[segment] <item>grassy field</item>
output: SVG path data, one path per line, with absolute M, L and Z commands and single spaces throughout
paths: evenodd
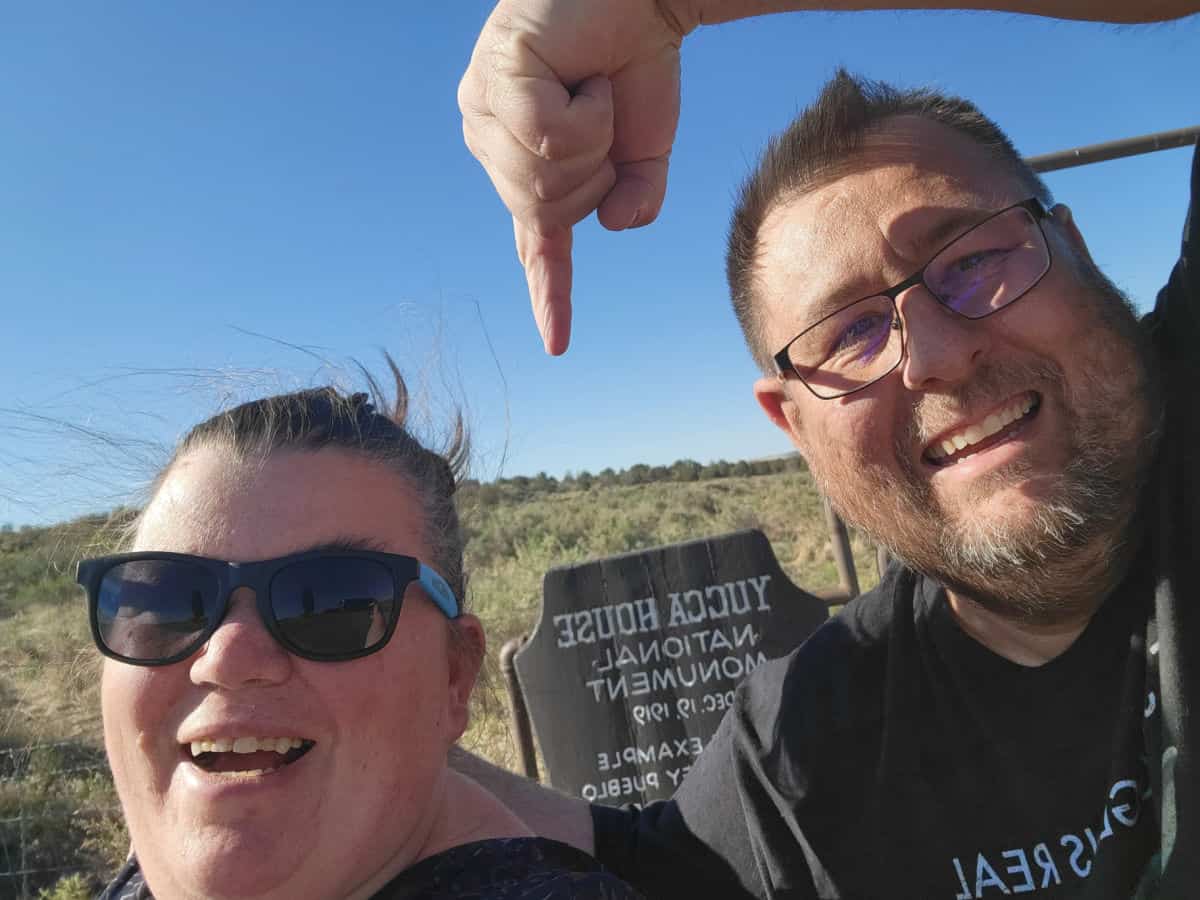
M 127 844 L 110 779 L 104 767 L 98 697 L 99 657 L 91 647 L 82 595 L 73 582 L 73 561 L 106 548 L 116 531 L 99 516 L 45 529 L 0 530 L 0 898 L 20 896 L 22 888 L 61 900 L 88 896 L 124 856 Z M 797 584 L 812 591 L 837 587 L 837 575 L 819 498 L 807 473 L 793 460 L 765 467 L 771 474 L 752 475 L 748 464 L 651 470 L 646 467 L 560 481 L 543 477 L 467 486 L 460 493 L 460 506 L 468 538 L 469 604 L 483 620 L 489 636 L 491 683 L 478 693 L 475 719 L 463 745 L 501 765 L 517 769 L 517 754 L 508 733 L 495 655 L 507 639 L 530 630 L 537 618 L 543 573 L 554 566 L 749 527 L 761 528 L 768 537 L 783 568 Z M 872 549 L 856 538 L 855 553 L 864 589 L 875 581 Z M 20 869 L 63 869 L 15 878 L 3 874 Z

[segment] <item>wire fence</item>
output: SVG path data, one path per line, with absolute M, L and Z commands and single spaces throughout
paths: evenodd
M 94 882 L 97 872 L 98 857 L 103 857 L 103 822 L 120 821 L 107 763 L 100 749 L 80 742 L 64 741 L 24 745 L 0 750 L 0 900 L 33 900 L 51 889 L 62 878 L 77 872 Z

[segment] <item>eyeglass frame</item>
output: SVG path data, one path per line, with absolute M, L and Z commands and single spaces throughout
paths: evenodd
M 896 302 L 897 296 L 904 291 L 919 284 L 923 284 L 941 308 L 970 321 L 978 321 L 1009 308 L 1036 287 L 1053 266 L 1053 255 L 1042 224 L 1043 220 L 1050 217 L 1050 213 L 1039 198 L 1031 197 L 1025 200 L 993 212 L 945 243 L 912 275 L 891 287 L 865 295 L 832 311 L 806 327 L 786 343 L 772 358 L 776 368 L 776 376 L 782 382 L 793 376 L 814 396 L 822 400 L 832 400 L 847 396 L 872 386 L 896 370 L 904 359 L 907 351 L 906 335 Z M 1017 208 L 1025 209 L 1031 216 L 1041 236 L 1047 259 L 1046 269 L 1019 294 L 1003 306 L 976 317 L 968 316 L 942 302 L 924 279 L 929 266 L 945 251 L 964 237 L 996 218 Z M 856 304 L 877 297 L 885 297 L 890 300 L 894 314 L 892 329 L 900 331 L 901 343 L 900 354 L 893 365 L 871 380 L 850 390 L 827 397 L 817 393 L 798 372 L 787 353 L 794 343 L 829 319 L 835 317 Z
M 166 666 L 185 660 L 207 643 L 229 614 L 233 594 L 238 588 L 247 587 L 255 593 L 255 604 L 260 620 L 275 641 L 289 653 L 300 658 L 321 662 L 346 661 L 375 653 L 388 645 L 395 630 L 403 604 L 405 590 L 396 590 L 394 610 L 378 642 L 366 648 L 346 653 L 323 654 L 302 650 L 284 636 L 271 609 L 270 586 L 275 575 L 290 565 L 318 558 L 364 559 L 384 566 L 393 577 L 393 586 L 419 584 L 437 608 L 450 620 L 458 619 L 463 611 L 451 587 L 440 574 L 414 557 L 378 551 L 316 549 L 265 560 L 241 563 L 201 556 L 163 551 L 138 551 L 80 560 L 75 579 L 85 590 L 93 641 L 100 654 L 126 664 L 148 667 Z M 155 560 L 187 563 L 207 569 L 217 576 L 219 608 L 213 619 L 184 650 L 167 657 L 146 660 L 123 656 L 108 646 L 102 638 L 99 620 L 100 589 L 104 576 L 112 569 L 124 563 Z

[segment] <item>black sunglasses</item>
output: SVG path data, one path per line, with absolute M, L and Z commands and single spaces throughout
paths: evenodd
M 380 552 L 315 550 L 268 560 L 238 563 L 167 552 L 135 552 L 84 560 L 78 565 L 77 580 L 86 590 L 93 638 L 100 652 L 113 659 L 140 666 L 162 666 L 181 661 L 197 651 L 213 634 L 228 612 L 233 591 L 241 586 L 253 589 L 259 614 L 270 634 L 291 653 L 313 661 L 343 661 L 370 654 L 384 647 L 394 631 L 406 587 L 415 580 L 448 618 L 456 618 L 461 610 L 451 588 L 439 574 L 413 557 Z

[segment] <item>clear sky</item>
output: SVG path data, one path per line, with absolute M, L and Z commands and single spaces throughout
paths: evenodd
M 465 405 L 476 437 L 478 477 L 619 468 L 636 463 L 748 458 L 785 452 L 790 446 L 760 413 L 749 390 L 756 373 L 740 341 L 723 286 L 723 240 L 731 199 L 765 139 L 805 105 L 837 65 L 904 85 L 930 83 L 974 99 L 1007 129 L 1022 153 L 1033 154 L 1200 122 L 1196 91 L 1200 20 L 1137 28 L 1055 22 L 1004 14 L 934 13 L 795 14 L 701 30 L 684 44 L 683 112 L 665 209 L 657 225 L 617 236 L 588 221 L 576 231 L 575 332 L 566 358 L 546 358 L 533 325 L 506 212 L 462 143 L 455 88 L 489 3 L 219 3 L 184 6 L 142 0 L 89 5 L 49 1 L 0 10 L 0 475 L 0 523 L 47 522 L 115 505 L 151 475 L 164 446 L 223 402 L 351 377 L 353 357 L 378 370 L 384 347 L 396 356 L 439 420 L 451 402 Z M 1173 260 L 1185 211 L 1188 150 L 1175 150 L 1049 176 L 1056 197 L 1072 205 L 1099 264 L 1142 305 L 1151 301 Z

